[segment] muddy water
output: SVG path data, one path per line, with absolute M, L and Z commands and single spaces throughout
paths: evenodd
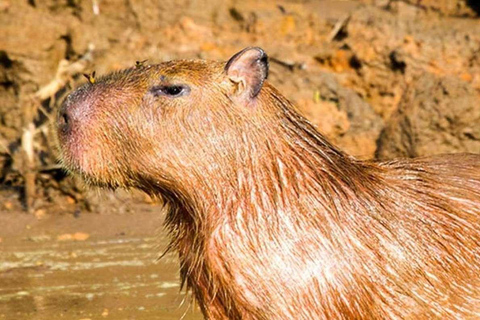
M 189 296 L 179 289 L 178 263 L 174 254 L 168 254 L 158 262 L 159 251 L 165 246 L 167 240 L 164 234 L 156 235 L 161 222 L 154 209 L 145 212 L 123 215 L 85 215 L 77 219 L 67 215 L 62 216 L 52 215 L 39 220 L 21 213 L 0 214 L 0 249 L 0 319 L 182 319 L 203 319 Z M 89 239 L 67 240 L 65 235 L 72 235 L 77 232 L 89 236 Z

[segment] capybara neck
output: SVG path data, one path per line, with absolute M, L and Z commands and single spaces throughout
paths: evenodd
M 167 197 L 171 207 L 166 221 L 173 240 L 170 249 L 176 249 L 180 252 L 183 276 L 188 285 L 193 288 L 202 306 L 208 306 L 212 298 L 225 309 L 214 311 L 205 307 L 204 312 L 212 318 L 249 319 L 247 315 L 257 313 L 259 319 L 274 319 L 274 313 L 267 316 L 255 310 L 265 303 L 262 299 L 279 299 L 281 296 L 267 298 L 269 290 L 284 286 L 296 291 L 301 287 L 311 285 L 315 270 L 324 264 L 334 269 L 341 255 L 352 256 L 352 251 L 343 251 L 336 237 L 342 234 L 349 247 L 352 241 L 368 246 L 368 239 L 362 239 L 360 233 L 369 228 L 365 215 L 369 215 L 367 208 L 376 207 L 377 203 L 370 203 L 368 191 L 373 190 L 379 179 L 376 175 L 381 170 L 346 155 L 334 147 L 276 90 L 265 82 L 254 104 L 249 105 L 249 113 L 262 111 L 262 115 L 254 122 L 237 127 L 233 118 L 231 126 L 240 129 L 228 137 L 228 148 L 221 144 L 222 150 L 210 151 L 211 157 L 202 166 L 194 167 L 173 185 L 158 185 L 158 190 L 149 181 L 144 191 Z M 340 256 L 323 258 L 331 261 L 315 261 L 297 278 L 298 274 L 291 274 L 290 262 L 283 261 L 282 255 L 298 256 L 300 265 L 303 254 L 317 245 L 313 241 L 318 237 L 323 238 L 324 244 L 328 246 L 322 254 L 334 249 L 337 242 Z M 271 265 L 270 270 L 276 273 L 275 283 L 250 283 L 248 272 L 257 272 L 260 277 L 262 264 Z M 282 298 L 285 309 L 299 297 L 286 296 Z M 240 308 L 230 295 L 248 302 L 247 309 Z M 306 310 L 303 315 L 297 314 L 298 319 L 307 319 L 319 311 Z M 250 292 L 251 285 L 258 285 L 265 296 L 258 297 L 254 290 Z M 293 309 L 284 311 L 293 316 Z M 235 286 L 226 285 L 233 282 Z
M 191 210 L 191 214 L 198 218 L 212 217 L 212 210 L 223 216 L 236 216 L 240 213 L 247 215 L 253 210 L 268 212 L 273 215 L 296 193 L 295 198 L 308 190 L 314 197 L 335 192 L 353 195 L 352 190 L 374 180 L 374 174 L 369 165 L 358 161 L 335 148 L 307 121 L 295 111 L 295 107 L 266 82 L 255 103 L 249 106 L 252 112 L 271 110 L 271 113 L 262 114 L 254 123 L 242 123 L 241 128 L 235 119 L 230 119 L 233 128 L 228 136 L 217 137 L 228 142 L 218 144 L 218 149 L 214 146 L 203 152 L 199 160 L 201 164 L 190 167 L 188 171 L 183 172 L 184 176 L 166 185 L 161 182 L 157 185 L 153 179 L 145 177 L 145 191 L 163 196 L 168 188 L 167 197 L 175 206 L 183 206 Z
M 457 319 L 480 318 L 480 156 L 467 154 L 385 162 L 359 161 L 334 148 L 277 90 L 267 83 L 268 63 L 266 54 L 260 48 L 248 48 L 236 54 L 226 63 L 198 61 L 176 61 L 150 66 L 139 66 L 94 80 L 78 89 L 64 101 L 58 117 L 58 135 L 64 165 L 93 183 L 110 187 L 135 187 L 164 199 L 168 207 L 166 222 L 172 241 L 169 249 L 179 252 L 182 282 L 192 290 L 206 319 Z

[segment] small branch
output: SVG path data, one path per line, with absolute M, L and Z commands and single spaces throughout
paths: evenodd
M 92 10 L 94 14 L 94 15 L 98 15 L 100 14 L 99 3 L 98 5 L 98 0 L 92 0 Z
M 34 141 L 33 143 L 35 129 L 35 125 L 33 121 L 35 110 L 34 102 L 30 100 L 23 104 L 23 116 L 24 122 L 23 131 L 21 139 L 21 145 L 23 158 L 21 172 L 24 178 L 24 190 L 25 204 L 28 212 L 33 213 L 33 205 L 36 195 L 36 190 L 35 181 L 36 177 L 35 168 L 35 160 Z
M 345 16 L 337 21 L 334 27 L 330 33 L 327 39 L 328 42 L 332 42 L 340 33 L 341 31 L 345 29 L 349 22 L 351 18 L 351 14 L 349 14 Z
M 11 158 L 12 156 L 12 154 L 8 146 L 8 142 L 5 140 L 1 138 L 0 139 L 0 145 L 6 154 L 10 156 Z
M 55 97 L 58 91 L 62 89 L 71 80 L 74 75 L 81 73 L 89 66 L 93 59 L 93 54 L 94 46 L 90 45 L 87 53 L 75 62 L 71 63 L 66 60 L 60 61 L 55 77 L 51 82 L 41 88 L 33 95 L 33 99 L 29 99 L 23 102 L 23 131 L 21 139 L 21 146 L 23 163 L 19 171 L 22 175 L 24 179 L 24 194 L 25 204 L 28 212 L 32 213 L 34 209 L 34 201 L 37 195 L 36 182 L 37 173 L 42 169 L 37 168 L 36 163 L 34 138 L 39 131 L 34 122 L 38 112 L 40 109 L 52 122 L 52 119 L 46 110 L 41 107 L 41 101 Z
M 38 168 L 38 171 L 41 172 L 45 172 L 59 170 L 63 169 L 63 167 L 59 164 L 55 164 L 51 165 Z
M 270 62 L 275 63 L 282 66 L 286 68 L 290 71 L 295 71 L 293 70 L 298 69 L 300 70 L 305 69 L 305 65 L 304 63 L 294 62 L 288 62 L 278 59 L 274 57 L 270 57 L 269 60 Z
M 392 8 L 392 4 L 396 2 L 397 3 L 404 3 L 408 5 L 412 6 L 418 9 L 425 11 L 431 10 L 436 12 L 440 12 L 441 11 L 437 8 L 431 7 L 430 8 L 425 5 L 421 4 L 421 1 L 419 0 L 413 0 L 415 1 L 407 0 L 389 0 L 388 4 L 384 7 L 388 10 L 390 10 Z
M 56 75 L 52 81 L 38 90 L 34 95 L 38 100 L 42 101 L 54 96 L 61 89 L 70 81 L 72 77 L 85 71 L 93 60 L 94 45 L 90 44 L 87 52 L 78 60 L 72 63 L 67 60 L 61 60 L 57 69 Z

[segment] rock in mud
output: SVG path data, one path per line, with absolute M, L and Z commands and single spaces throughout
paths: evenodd
M 465 152 L 480 153 L 480 96 L 468 83 L 453 77 L 438 78 L 430 74 L 425 74 L 412 84 L 406 91 L 398 108 L 389 120 L 381 134 L 377 144 L 376 156 L 381 159 L 389 159 L 397 157 L 411 157 L 426 156 L 436 154 Z

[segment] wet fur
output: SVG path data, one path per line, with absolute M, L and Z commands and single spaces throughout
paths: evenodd
M 205 316 L 210 319 L 449 319 L 480 318 L 480 156 L 467 154 L 385 162 L 360 161 L 343 153 L 331 145 L 279 92 L 266 82 L 256 99 L 246 107 L 229 99 L 230 84 L 225 81 L 220 64 L 200 62 L 176 62 L 110 76 L 73 94 L 70 103 L 93 96 L 93 101 L 101 100 L 89 128 L 74 137 L 81 150 L 74 154 L 68 145 L 62 146 L 66 166 L 82 174 L 93 183 L 117 187 L 136 187 L 163 198 L 169 207 L 166 224 L 173 240 L 169 249 L 179 251 L 182 281 L 194 293 Z M 173 101 L 161 110 L 146 92 L 150 85 L 160 74 L 188 80 L 203 91 L 188 108 L 183 106 L 189 100 Z

